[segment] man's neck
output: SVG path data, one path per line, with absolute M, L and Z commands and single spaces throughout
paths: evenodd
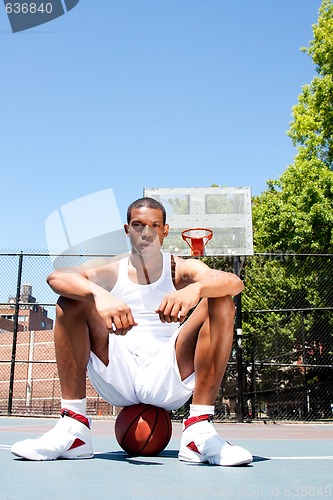
M 143 256 L 136 252 L 132 252 L 130 259 L 130 263 L 132 267 L 138 283 L 143 284 L 149 284 L 155 282 L 161 275 L 163 267 L 163 256 L 161 252 L 160 252 L 155 255 Z M 131 277 L 134 278 L 134 276 Z

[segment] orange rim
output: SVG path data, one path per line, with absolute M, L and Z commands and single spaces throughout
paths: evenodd
M 204 256 L 205 247 L 209 240 L 211 240 L 213 235 L 213 231 L 211 229 L 207 228 L 195 227 L 197 228 L 189 228 L 182 231 L 182 239 L 190 246 L 192 256 Z M 201 232 L 204 232 L 205 234 L 200 235 Z

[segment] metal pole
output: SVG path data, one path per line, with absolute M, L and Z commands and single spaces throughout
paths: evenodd
M 14 323 L 13 334 L 12 355 L 11 359 L 10 382 L 9 388 L 8 407 L 8 415 L 11 415 L 12 411 L 13 394 L 15 369 L 16 351 L 17 340 L 18 328 L 19 308 L 20 304 L 19 303 L 20 299 L 21 287 L 22 272 L 23 260 L 23 254 L 22 251 L 19 257 L 19 262 L 17 282 L 16 298 L 15 307 Z
M 26 394 L 26 406 L 27 408 L 31 406 L 32 398 L 32 384 L 33 368 L 34 346 L 35 342 L 34 341 L 34 337 L 35 331 L 31 331 L 30 334 L 29 350 L 28 365 L 27 381 Z
M 235 300 L 236 312 L 235 322 L 236 330 L 236 348 L 237 370 L 238 375 L 237 396 L 237 413 L 236 418 L 239 423 L 244 422 L 244 390 L 243 379 L 244 375 L 243 364 L 243 358 L 242 335 L 242 321 L 241 298 L 241 294 L 239 294 L 233 299 Z M 240 257 L 235 255 L 234 262 L 234 273 L 238 276 L 240 276 L 241 267 L 240 262 Z
M 307 360 L 307 350 L 305 334 L 304 315 L 302 311 L 301 313 L 301 317 L 302 337 L 302 344 L 303 350 L 302 348 L 303 360 L 304 371 L 303 384 L 303 418 L 307 418 L 308 417 L 310 408 L 309 407 L 308 395 L 307 384 L 307 366 L 306 368 Z

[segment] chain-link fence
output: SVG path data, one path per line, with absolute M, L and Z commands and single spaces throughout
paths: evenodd
M 242 378 L 243 416 L 249 419 L 260 418 L 298 420 L 333 419 L 333 270 L 332 255 L 308 255 L 280 254 L 278 255 L 256 255 L 244 261 L 243 274 L 246 285 L 242 298 L 243 336 L 243 358 L 242 369 L 237 375 Z M 230 391 L 230 397 L 237 399 L 237 393 Z
M 332 255 L 257 255 L 243 259 L 231 259 L 215 258 L 206 259 L 212 267 L 234 271 L 242 275 L 246 285 L 245 289 L 237 303 L 234 346 L 215 406 L 217 419 L 235 419 L 239 421 L 257 419 L 318 420 L 333 419 L 333 276 Z M 60 408 L 60 387 L 55 360 L 53 344 L 53 327 L 57 297 L 46 283 L 46 276 L 53 270 L 49 255 L 32 253 L 0 253 L 0 415 L 57 415 Z M 87 379 L 87 401 L 89 413 L 93 415 L 115 415 L 120 410 L 105 403 L 96 393 Z M 174 418 L 179 419 L 187 415 L 188 409 L 187 405 L 173 414 Z

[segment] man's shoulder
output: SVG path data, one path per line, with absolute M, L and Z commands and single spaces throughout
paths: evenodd
M 121 255 L 113 256 L 110 258 L 104 258 L 99 260 L 98 262 L 96 261 L 89 266 L 86 267 L 86 271 L 89 277 L 92 281 L 96 282 L 105 288 L 109 289 L 113 287 L 117 278 L 119 272 L 120 266 L 122 262 L 128 261 L 128 254 L 123 254 Z
M 169 254 L 171 262 L 173 262 L 177 265 L 183 265 L 185 263 L 186 259 L 184 259 L 181 257 L 172 253 L 166 252 L 162 252 L 165 254 Z
M 183 258 L 176 255 L 172 255 L 172 260 L 174 263 L 174 280 L 177 288 L 182 288 L 193 282 L 195 276 L 200 268 L 202 263 L 192 258 Z

